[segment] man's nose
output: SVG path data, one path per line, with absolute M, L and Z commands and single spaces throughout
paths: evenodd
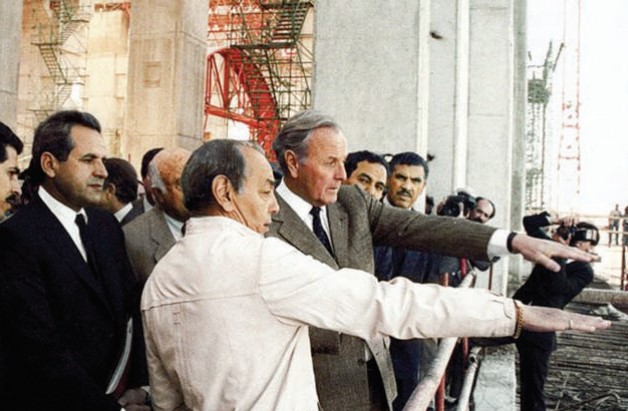
M 21 186 L 19 181 L 16 177 L 11 179 L 11 191 L 19 196 L 22 192 L 21 190 Z
M 335 178 L 338 180 L 342 180 L 342 181 L 346 180 L 347 176 L 345 168 L 343 163 L 338 163 L 340 164 L 336 167 Z
M 95 160 L 96 163 L 95 168 L 93 174 L 95 176 L 103 178 L 107 178 L 108 174 L 106 168 L 102 159 Z
M 278 212 L 279 210 L 279 205 L 277 201 L 276 197 L 274 193 L 271 193 L 272 198 L 271 199 L 269 206 L 269 213 L 272 215 Z

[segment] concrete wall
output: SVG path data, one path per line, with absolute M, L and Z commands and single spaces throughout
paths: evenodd
M 435 196 L 436 202 L 452 193 L 455 189 L 466 185 L 467 158 L 467 132 L 469 72 L 469 0 L 447 1 L 432 1 L 430 49 L 430 104 L 428 133 L 429 137 L 428 152 L 434 156 L 434 160 L 430 163 L 430 176 L 427 190 L 429 195 Z
M 2 75 L 0 75 L 0 120 L 15 130 L 17 125 L 18 77 L 20 57 L 21 34 L 23 6 L 21 1 L 2 1 L 0 4 L 0 55 L 2 59 Z
M 313 87 L 313 106 L 334 116 L 345 130 L 349 143 L 349 150 L 368 149 L 375 151 L 392 153 L 410 150 L 418 151 L 424 154 L 426 149 L 427 111 L 428 96 L 426 92 L 429 55 L 426 51 L 428 44 L 429 1 L 403 0 L 350 0 L 341 2 L 333 0 L 319 0 L 317 4 L 315 30 L 315 69 Z

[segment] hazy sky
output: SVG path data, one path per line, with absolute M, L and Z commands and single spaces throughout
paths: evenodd
M 628 203 L 628 45 L 628 24 L 628 0 L 581 0 L 580 102 L 581 158 L 581 200 L 579 213 L 607 214 L 616 202 L 623 209 Z M 549 41 L 553 40 L 556 51 L 563 39 L 563 0 L 528 0 L 528 47 L 535 65 L 543 62 Z M 558 106 L 555 118 L 557 128 L 560 124 Z M 556 76 L 561 75 L 557 69 Z

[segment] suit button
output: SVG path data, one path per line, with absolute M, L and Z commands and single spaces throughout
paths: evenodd
M 364 359 L 358 359 L 357 364 L 360 366 L 364 366 L 366 362 Z

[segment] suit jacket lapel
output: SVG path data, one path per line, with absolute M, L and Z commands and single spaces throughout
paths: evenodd
M 340 267 L 344 267 L 349 266 L 348 235 L 348 216 L 345 210 L 337 203 L 327 205 L 327 215 L 329 223 L 330 233 L 335 254 L 335 258 Z
M 156 222 L 149 225 L 151 238 L 156 246 L 154 254 L 155 263 L 161 259 L 170 249 L 176 241 L 169 228 L 162 211 L 160 209 L 155 215 Z
M 327 264 L 337 269 L 339 267 L 337 263 L 310 229 L 305 224 L 285 201 L 280 195 L 276 195 L 280 208 L 279 212 L 273 216 L 273 222 L 277 226 L 276 231 L 278 236 L 305 254 L 310 255 L 318 260 Z
M 49 244 L 51 248 L 60 256 L 62 260 L 90 290 L 94 292 L 111 313 L 109 305 L 99 282 L 92 272 L 80 253 L 75 244 L 65 229 L 44 203 L 37 197 L 34 206 L 40 215 L 42 234 Z

